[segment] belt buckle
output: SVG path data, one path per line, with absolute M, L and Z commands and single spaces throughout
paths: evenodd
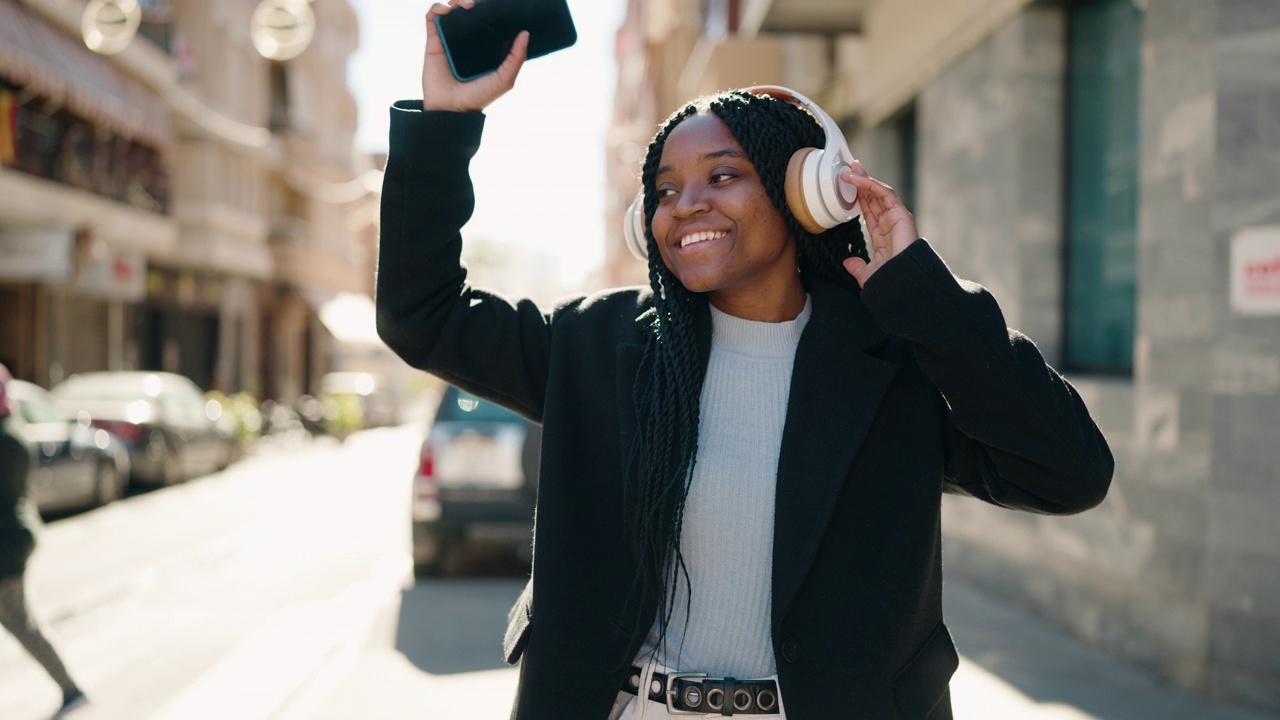
M 676 715 L 700 715 L 705 714 L 700 711 L 680 710 L 675 707 L 678 693 L 676 686 L 677 681 L 683 679 L 691 679 L 704 680 L 708 677 L 706 673 L 677 673 L 673 672 L 668 674 L 666 680 L 666 686 L 664 694 L 665 703 L 669 714 Z

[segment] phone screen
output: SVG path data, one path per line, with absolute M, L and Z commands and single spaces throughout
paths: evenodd
M 453 74 L 459 80 L 466 81 L 494 71 L 506 57 L 520 31 L 526 30 L 530 32 L 528 58 L 534 58 L 570 46 L 576 42 L 576 31 L 565 0 L 478 0 L 472 9 L 456 7 L 447 14 L 435 16 L 436 26 Z

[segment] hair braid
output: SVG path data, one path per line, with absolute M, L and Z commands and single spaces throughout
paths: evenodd
M 649 270 L 655 314 L 633 393 L 639 427 L 631 452 L 631 465 L 636 471 L 634 486 L 626 488 L 636 510 L 629 520 L 638 563 L 636 582 L 641 607 L 657 607 L 659 648 L 675 605 L 676 576 L 686 577 L 686 595 L 690 594 L 687 569 L 679 546 L 686 499 L 696 459 L 703 372 L 699 359 L 695 320 L 707 300 L 704 295 L 688 291 L 664 264 L 651 227 L 658 204 L 654 181 L 667 138 L 677 125 L 697 112 L 712 112 L 725 123 L 757 170 L 768 195 L 798 243 L 798 264 L 802 278 L 817 277 L 856 289 L 857 285 L 840 263 L 852 255 L 868 256 L 858 222 L 847 222 L 817 236 L 805 231 L 788 208 L 785 191 L 785 173 L 790 156 L 800 147 L 824 147 L 824 131 L 814 117 L 789 102 L 736 90 L 685 105 L 666 120 L 650 144 L 642 167 L 643 203 Z

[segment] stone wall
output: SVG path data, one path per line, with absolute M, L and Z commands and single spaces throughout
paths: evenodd
M 1216 101 L 1211 118 L 1217 162 L 1205 193 L 1209 196 L 1211 233 L 1204 238 L 1211 276 L 1217 280 L 1212 297 L 1213 346 L 1206 364 L 1212 381 L 1192 399 L 1204 405 L 1193 412 L 1206 420 L 1214 457 L 1210 466 L 1209 539 L 1207 548 L 1209 620 L 1207 690 L 1216 695 L 1241 698 L 1264 707 L 1280 708 L 1280 345 L 1280 316 L 1243 316 L 1230 310 L 1225 282 L 1231 237 L 1242 228 L 1280 225 L 1280 45 L 1280 3 L 1273 0 L 1218 0 L 1214 46 Z
M 945 559 L 948 577 L 962 576 L 1028 605 L 1092 643 L 1136 662 L 1191 690 L 1259 707 L 1280 710 L 1280 343 L 1280 316 L 1239 316 L 1229 305 L 1230 238 L 1241 228 L 1280 224 L 1280 4 L 1271 0 L 1148 0 L 1145 4 L 1141 110 L 1138 325 L 1133 378 L 1071 376 L 1108 438 L 1118 462 L 1111 494 L 1099 508 L 1076 517 L 1054 518 L 1006 512 L 960 497 L 944 503 Z M 957 274 L 988 286 L 999 300 L 1009 323 L 1034 339 L 1051 363 L 1060 359 L 1063 310 L 1062 295 L 1065 15 L 1059 3 L 1028 6 L 942 72 L 917 95 L 919 154 L 916 218 L 921 229 Z M 890 165 L 899 140 L 889 125 L 859 131 L 852 145 L 868 165 Z

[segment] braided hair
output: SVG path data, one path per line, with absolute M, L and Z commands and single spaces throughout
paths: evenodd
M 867 258 L 866 246 L 858 222 L 848 222 L 815 236 L 805 230 L 788 208 L 785 195 L 785 172 L 792 153 L 804 147 L 824 147 L 826 137 L 820 124 L 806 111 L 787 101 L 738 90 L 698 99 L 673 113 L 663 124 L 648 147 L 642 170 L 649 277 L 655 312 L 633 393 L 639 428 L 630 454 L 636 482 L 628 490 L 633 508 L 630 531 L 638 563 L 636 589 L 642 607 L 657 607 L 660 647 L 675 606 L 676 574 L 684 575 L 688 600 L 688 572 L 679 546 L 685 502 L 696 458 L 703 373 L 698 357 L 695 319 L 708 301 L 704 294 L 688 291 L 663 262 L 652 228 L 658 201 L 654 180 L 668 136 L 682 121 L 696 114 L 711 112 L 724 122 L 759 174 L 767 194 L 798 243 L 798 262 L 801 279 L 820 278 L 857 290 L 857 284 L 841 264 L 844 259 L 856 255 Z

